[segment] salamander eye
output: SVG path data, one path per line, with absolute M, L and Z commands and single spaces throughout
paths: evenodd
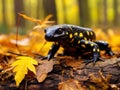
M 61 28 L 59 29 L 54 33 L 58 34 L 62 34 L 63 32 L 63 30 Z

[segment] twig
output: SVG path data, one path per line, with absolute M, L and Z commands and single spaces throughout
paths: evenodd
M 21 19 L 19 15 L 18 16 L 17 26 L 16 35 L 16 47 L 19 52 L 20 53 L 21 53 L 20 49 L 19 49 L 17 41 L 18 41 L 18 27 L 20 24 L 20 19 Z

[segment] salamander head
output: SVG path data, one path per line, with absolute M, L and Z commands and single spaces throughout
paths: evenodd
M 67 39 L 66 31 L 67 31 L 63 26 L 59 25 L 55 25 L 50 27 L 49 27 L 44 30 L 45 32 L 45 39 L 48 41 L 55 41 L 56 42 Z

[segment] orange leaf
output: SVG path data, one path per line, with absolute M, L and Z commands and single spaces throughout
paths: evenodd
M 18 13 L 19 15 L 26 19 L 30 21 L 35 22 L 39 24 L 43 23 L 41 22 L 43 21 L 33 18 L 29 17 L 24 14 Z
M 52 16 L 53 15 L 48 15 L 44 20 L 40 20 L 38 19 L 32 18 L 24 14 L 18 13 L 19 15 L 23 17 L 23 18 L 33 22 L 35 22 L 40 25 L 44 25 L 43 26 L 47 24 L 52 24 L 56 21 L 48 21 Z

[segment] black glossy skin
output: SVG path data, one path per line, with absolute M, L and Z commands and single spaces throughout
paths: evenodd
M 49 61 L 53 56 L 54 58 L 55 53 L 56 53 L 60 46 L 64 48 L 64 55 L 68 55 L 72 56 L 77 57 L 81 56 L 82 57 L 85 53 L 90 52 L 92 57 L 89 57 L 89 60 L 86 60 L 86 63 L 93 62 L 95 63 L 96 61 L 100 60 L 100 50 L 105 50 L 106 54 L 111 55 L 113 55 L 113 52 L 112 52 L 110 47 L 106 41 L 95 41 L 96 37 L 94 31 L 90 30 L 92 29 L 80 27 L 79 26 L 63 24 L 64 25 L 56 25 L 49 27 L 45 29 L 45 39 L 48 41 L 54 42 L 54 43 L 48 53 L 47 58 Z

